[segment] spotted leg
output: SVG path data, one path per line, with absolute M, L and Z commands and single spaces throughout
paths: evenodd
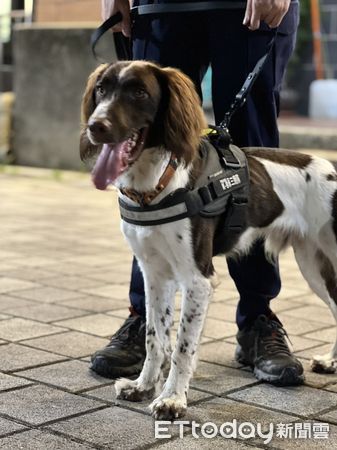
M 140 401 L 153 398 L 159 391 L 162 385 L 163 379 L 163 370 L 169 360 L 171 352 L 170 337 L 170 328 L 173 324 L 174 304 L 174 298 L 176 290 L 176 284 L 173 280 L 165 279 L 163 274 L 167 274 L 167 270 L 160 270 L 162 264 L 159 260 L 157 264 L 151 264 L 150 268 L 145 264 L 140 262 L 144 277 L 146 301 L 146 357 L 143 368 L 137 380 L 121 379 L 116 382 L 115 387 L 118 398 L 125 399 L 131 401 Z
M 325 249 L 319 248 L 316 243 L 309 240 L 297 242 L 294 246 L 294 253 L 300 269 L 312 290 L 328 305 L 337 323 L 337 280 L 336 275 L 337 259 L 332 263 L 331 259 L 326 254 Z M 322 355 L 314 355 L 311 361 L 311 367 L 314 372 L 331 373 L 336 372 L 337 352 L 337 340 L 329 353 Z
M 182 307 L 176 345 L 171 358 L 171 366 L 170 371 L 162 392 L 159 397 L 154 400 L 150 407 L 153 416 L 157 419 L 173 419 L 183 416 L 186 410 L 189 385 L 196 363 L 196 354 L 207 310 L 208 303 L 212 293 L 212 289 L 210 280 L 204 277 L 198 271 L 190 277 L 190 282 L 183 287 L 182 292 Z

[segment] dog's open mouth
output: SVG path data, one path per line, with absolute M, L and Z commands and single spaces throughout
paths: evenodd
M 143 149 L 148 130 L 148 127 L 144 127 L 139 130 L 132 130 L 130 135 L 127 139 L 115 144 L 105 143 L 98 157 L 92 172 L 92 180 L 97 189 L 105 190 L 109 184 L 113 183 L 117 177 L 121 175 L 127 168 L 135 162 L 140 155 Z

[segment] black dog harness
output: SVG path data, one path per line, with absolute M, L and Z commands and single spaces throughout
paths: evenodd
M 181 188 L 171 193 L 157 204 L 151 205 L 132 206 L 119 198 L 119 203 L 121 218 L 128 223 L 143 226 L 150 226 L 159 225 L 199 215 L 208 218 L 224 214 L 226 218 L 226 228 L 232 232 L 239 232 L 246 227 L 246 210 L 249 193 L 249 174 L 245 155 L 239 148 L 231 144 L 225 145 L 225 135 L 221 136 L 217 131 L 212 130 L 202 141 L 200 148 L 200 157 L 203 162 L 202 172 L 191 188 Z

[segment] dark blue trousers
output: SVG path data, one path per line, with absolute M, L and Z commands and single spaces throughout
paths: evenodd
M 212 96 L 215 121 L 219 123 L 248 75 L 258 60 L 266 51 L 273 34 L 266 25 L 262 25 L 260 30 L 252 32 L 242 25 L 245 10 L 223 10 L 213 12 L 169 14 L 154 18 L 144 16 L 137 18 L 133 26 L 133 58 L 155 61 L 164 66 L 171 66 L 179 68 L 192 78 L 201 96 L 201 82 L 210 63 L 212 70 Z M 234 115 L 230 127 L 230 132 L 235 144 L 239 146 L 263 146 L 278 147 L 279 141 L 277 118 L 279 111 L 280 90 L 285 68 L 294 47 L 298 22 L 298 4 L 293 2 L 279 29 L 279 33 L 273 51 L 263 71 L 257 80 L 245 106 Z M 257 242 L 250 254 L 237 261 L 231 259 L 227 260 L 230 275 L 234 280 L 240 296 L 237 311 L 237 324 L 240 329 L 251 325 L 259 314 L 270 315 L 269 301 L 278 295 L 281 285 L 278 266 L 270 264 L 266 259 L 264 253 L 263 242 Z M 133 261 L 130 291 L 131 305 L 139 313 L 145 316 L 144 282 L 136 260 Z

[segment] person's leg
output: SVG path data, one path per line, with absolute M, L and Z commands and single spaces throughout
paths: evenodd
M 234 280 L 240 295 L 237 311 L 237 322 L 239 329 L 238 340 L 250 346 L 254 343 L 261 349 L 259 367 L 256 361 L 246 361 L 254 364 L 256 375 L 266 380 L 286 384 L 302 382 L 302 368 L 296 359 L 291 355 L 283 338 L 283 331 L 280 323 L 269 307 L 269 301 L 278 295 L 281 285 L 278 264 L 272 264 L 265 258 L 263 241 L 257 241 L 249 255 L 238 260 L 228 259 L 229 272 Z M 210 34 L 212 52 L 213 86 L 213 103 L 216 122 L 219 123 L 248 75 L 258 60 L 266 51 L 274 33 L 270 30 L 251 32 L 242 25 L 243 11 L 231 12 L 227 14 L 210 14 L 209 18 L 212 32 Z M 294 47 L 297 22 L 297 13 L 293 5 L 277 39 L 275 46 L 246 103 L 233 117 L 230 126 L 230 132 L 235 144 L 239 146 L 263 146 L 278 147 L 279 141 L 277 121 L 281 83 L 286 65 Z M 282 340 L 282 350 L 287 355 L 280 359 L 278 350 L 275 354 L 270 353 L 255 340 L 257 334 L 266 336 L 266 326 L 269 331 L 277 327 L 277 338 Z M 245 332 L 253 327 L 260 329 L 253 335 Z M 271 374 L 263 372 L 268 364 L 272 368 Z M 267 318 L 267 326 L 259 320 L 261 316 Z

